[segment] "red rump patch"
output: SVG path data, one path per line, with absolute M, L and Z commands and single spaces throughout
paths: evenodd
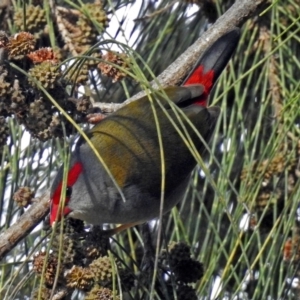
M 54 221 L 61 219 L 59 218 L 61 217 L 57 217 L 59 205 L 62 189 L 62 182 L 60 182 L 53 195 L 51 206 L 50 219 L 50 224 L 52 225 Z M 72 187 L 76 182 L 83 169 L 83 167 L 81 163 L 77 162 L 73 166 L 69 171 L 67 179 L 67 183 L 66 186 L 68 187 Z M 62 209 L 62 214 L 66 215 L 66 214 L 70 213 L 70 209 L 67 207 L 63 208 Z M 70 198 L 66 197 L 65 201 L 65 205 L 69 202 Z
M 209 93 L 213 85 L 214 81 L 214 72 L 213 70 L 209 70 L 209 71 L 205 73 L 203 71 L 204 67 L 205 66 L 201 65 L 197 68 L 196 68 L 189 78 L 188 78 L 184 84 L 184 86 L 194 84 L 202 84 L 205 88 L 205 89 L 202 95 L 196 99 L 194 103 L 199 105 L 206 106 L 207 105 L 206 101 Z

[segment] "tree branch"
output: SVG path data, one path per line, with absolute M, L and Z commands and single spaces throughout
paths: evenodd
M 199 58 L 204 52 L 208 48 L 221 36 L 235 27 L 241 27 L 245 22 L 248 19 L 258 12 L 261 6 L 268 3 L 268 0 L 237 0 L 207 31 L 201 35 L 201 37 L 174 61 L 162 74 L 157 77 L 157 81 L 159 82 L 159 86 L 152 80 L 151 85 L 154 89 L 160 87 L 164 87 L 172 85 L 180 85 L 183 80 L 189 73 Z M 97 102 L 93 104 L 95 107 L 99 107 L 103 113 L 111 113 L 133 101 L 145 95 L 145 91 L 142 91 L 122 103 L 105 103 Z
M 5 255 L 18 244 L 19 240 L 20 241 L 29 234 L 34 227 L 36 227 L 49 211 L 50 203 L 50 198 L 48 190 L 44 195 L 39 198 L 34 199 L 34 204 L 32 204 L 30 208 L 18 219 L 16 223 L 9 227 L 5 232 L 0 235 L 0 260 L 2 260 Z

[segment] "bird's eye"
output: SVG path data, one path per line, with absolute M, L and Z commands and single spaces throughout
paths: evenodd
M 72 187 L 68 186 L 67 188 L 66 186 L 66 197 L 71 197 L 72 191 Z

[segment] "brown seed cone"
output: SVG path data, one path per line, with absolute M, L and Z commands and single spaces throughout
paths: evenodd
M 52 119 L 51 106 L 49 102 L 42 98 L 39 98 L 30 103 L 29 110 L 27 114 L 25 121 L 24 119 L 24 124 L 29 131 L 34 135 L 36 136 L 41 132 L 47 130 L 50 123 Z
M 42 275 L 44 264 L 45 263 L 46 263 L 46 268 L 44 274 L 45 284 L 48 286 L 52 286 L 54 282 L 57 268 L 58 264 L 57 258 L 52 254 L 50 254 L 49 253 L 47 262 L 45 262 L 46 256 L 46 252 L 42 251 L 36 255 L 35 256 L 33 260 L 33 270 L 38 274 Z
M 76 241 L 74 241 L 71 237 L 64 233 L 62 237 L 61 237 L 59 233 L 53 240 L 52 246 L 53 254 L 57 256 L 59 252 L 61 246 L 62 246 L 61 259 L 61 263 L 65 265 L 69 265 L 74 263 L 74 259 L 76 255 Z
M 24 17 L 26 21 L 26 30 L 27 30 L 33 34 L 37 34 L 42 33 L 47 23 L 45 11 L 40 6 L 26 5 L 25 13 L 25 17 L 23 11 L 23 7 L 21 7 L 15 11 L 14 16 L 14 24 L 21 30 L 25 30 L 24 25 Z
M 61 254 L 61 260 L 62 264 L 70 267 L 75 264 L 80 264 L 82 257 L 82 250 L 81 241 L 76 238 L 77 235 L 84 232 L 84 226 L 82 221 L 70 218 L 64 219 L 62 232 L 60 226 L 57 227 L 51 248 L 55 256 L 58 256 L 61 247 L 62 249 Z
M 171 267 L 171 269 L 174 273 L 176 281 L 186 283 L 192 283 L 197 281 L 201 279 L 204 273 L 202 263 L 192 259 L 187 259 L 189 260 L 183 260 L 179 262 L 175 265 Z
M 101 1 L 96 2 L 98 3 L 89 3 L 84 6 L 84 10 L 87 10 L 89 17 L 89 19 L 94 20 L 92 21 L 97 22 L 97 25 L 99 25 L 103 31 L 109 26 L 109 22 L 110 20 L 107 15 L 103 8 Z
M 42 130 L 36 133 L 35 136 L 36 137 L 41 141 L 46 141 L 50 139 L 51 139 L 52 136 L 50 131 L 47 127 L 47 129 Z
M 90 20 L 83 15 L 81 15 L 78 20 L 76 24 L 76 25 L 79 30 L 77 33 L 73 35 L 74 40 L 78 45 L 82 45 L 82 46 L 86 45 L 89 46 L 93 45 L 96 40 L 97 36 L 97 32 L 94 27 Z
M 26 207 L 31 204 L 35 193 L 29 187 L 23 186 L 25 187 L 21 187 L 14 193 L 13 198 L 13 200 L 17 203 L 19 207 Z
M 18 60 L 24 58 L 24 56 L 33 51 L 35 46 L 35 39 L 33 35 L 27 32 L 20 32 L 9 38 L 9 43 L 8 41 L 7 47 L 9 54 L 9 59 L 13 59 Z
M 112 78 L 113 82 L 116 82 L 121 80 L 127 76 L 126 72 L 125 71 L 121 69 L 130 70 L 130 60 L 128 56 L 126 54 L 122 53 L 117 53 L 111 51 L 104 55 L 102 59 L 106 61 L 98 63 L 98 67 L 102 74 L 107 76 L 108 77 Z M 117 66 L 121 67 L 122 69 L 118 68 Z M 113 65 L 118 65 L 116 66 Z
M 168 252 L 169 256 L 168 257 L 167 252 L 165 249 L 160 256 L 160 261 L 166 264 L 170 263 L 170 266 L 174 266 L 178 264 L 180 261 L 184 261 L 189 260 L 191 255 L 190 248 L 186 243 L 180 242 L 171 242 L 168 246 Z
M 54 115 L 53 114 L 52 119 L 48 128 L 49 132 L 52 137 L 58 137 L 60 138 L 65 136 L 66 133 L 67 137 L 69 135 L 73 132 L 73 127 L 69 122 L 65 121 L 63 116 Z
M 100 257 L 92 262 L 89 266 L 90 270 L 94 273 L 94 276 L 95 282 L 100 284 L 101 286 L 110 287 L 112 283 L 113 277 L 117 271 L 112 264 L 111 258 L 107 256 L 102 256 L 104 257 Z M 117 269 L 119 269 L 119 265 L 117 262 L 116 265 Z
M 34 290 L 33 291 L 30 299 L 33 300 L 49 300 L 49 299 L 51 295 L 51 289 L 47 289 L 49 288 L 42 286 L 44 287 L 39 287 Z
M 10 78 L 8 78 L 8 73 L 6 69 L 2 66 L 0 66 L 0 100 L 1 98 L 0 105 L 0 116 L 4 116 L 5 117 L 11 115 L 10 109 L 11 97 L 11 96 L 13 92 L 13 87 L 12 87 Z
M 94 275 L 90 270 L 89 268 L 85 268 L 78 266 L 73 266 L 71 269 L 66 272 L 65 277 L 67 283 L 67 287 L 80 289 L 81 290 L 89 290 L 92 286 L 94 282 Z
M 78 219 L 74 219 L 69 217 L 70 218 L 65 219 L 65 223 L 64 232 L 68 234 L 79 233 L 83 233 L 84 231 L 84 223 L 83 221 Z
M 71 37 L 76 49 L 77 53 L 80 54 L 84 52 L 93 45 L 97 42 L 97 36 L 103 31 L 108 27 L 109 19 L 103 9 L 102 5 L 99 1 L 98 3 L 91 3 L 87 4 L 82 7 L 82 12 L 78 19 L 76 23 L 76 27 L 71 29 Z
M 10 110 L 14 113 L 20 115 L 18 116 L 24 115 L 28 108 L 27 104 L 25 102 L 25 97 L 20 89 L 14 89 L 11 95 L 11 101 Z
M 98 258 L 100 257 L 102 253 L 101 254 L 101 249 L 96 245 L 90 244 L 92 245 L 86 245 L 83 250 L 84 250 L 84 251 L 86 258 L 91 259 L 93 260 Z
M 44 48 L 41 48 L 33 52 L 30 52 L 27 56 L 34 64 L 41 63 L 47 61 L 53 64 L 54 64 L 58 63 L 58 59 L 56 57 L 52 48 L 48 47 Z
M 42 86 L 46 89 L 53 89 L 57 87 L 57 85 L 59 86 L 58 82 L 62 75 L 60 70 L 58 66 L 48 61 L 45 61 L 40 64 L 36 65 L 32 68 L 28 72 L 30 76 L 28 80 L 30 84 L 34 87 L 38 87 L 37 83 L 34 81 L 36 80 L 39 81 Z M 35 80 L 31 78 L 32 76 Z
M 113 291 L 107 288 L 96 285 L 89 293 L 87 293 L 84 299 L 87 300 L 118 300 L 121 298 L 115 294 L 115 297 Z
M 197 300 L 198 298 L 196 294 L 196 293 L 195 289 L 187 285 L 179 285 L 176 289 L 177 299 L 180 300 Z
M 66 74 L 66 79 L 70 81 L 74 84 L 78 84 L 77 85 L 88 83 L 87 82 L 89 78 L 89 69 L 87 64 L 79 65 L 81 64 L 76 63 L 75 64 L 71 66 Z

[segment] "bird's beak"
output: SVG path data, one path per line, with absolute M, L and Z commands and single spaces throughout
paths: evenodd
M 68 207 L 67 206 L 63 208 L 59 207 L 59 204 L 52 203 L 50 211 L 50 226 L 52 226 L 57 222 L 61 220 L 62 216 L 67 216 L 71 211 L 72 210 Z

